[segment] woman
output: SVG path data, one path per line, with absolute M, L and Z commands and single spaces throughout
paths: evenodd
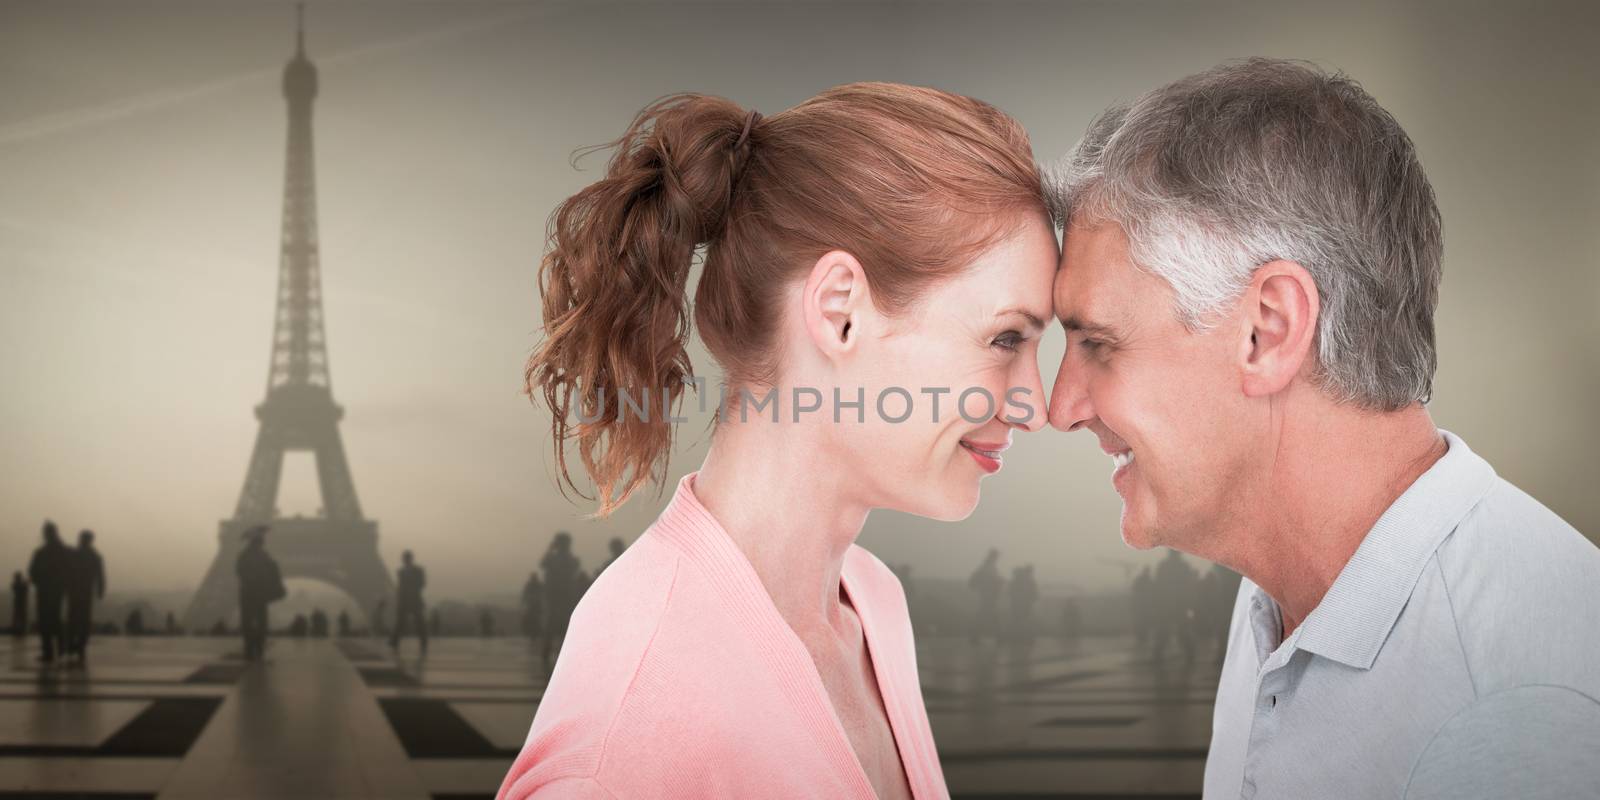
M 566 201 L 555 214 L 541 278 L 547 339 L 528 364 L 527 382 L 553 409 L 556 457 L 568 486 L 564 447 L 573 439 L 605 513 L 665 475 L 672 430 L 668 414 L 689 376 L 686 280 L 697 245 L 705 247 L 693 318 L 730 391 L 701 469 L 682 478 L 661 518 L 598 579 L 579 605 L 524 747 L 501 788 L 500 797 L 948 798 L 921 698 L 910 622 L 900 584 L 883 563 L 853 543 L 874 507 L 957 521 L 976 507 L 981 479 L 997 470 L 1014 428 L 1036 429 L 1046 421 L 1035 350 L 1050 304 L 1057 251 L 1027 138 L 1017 122 L 982 102 L 930 89 L 879 83 L 839 86 L 769 119 L 712 96 L 669 97 L 645 109 L 619 141 L 604 178 Z

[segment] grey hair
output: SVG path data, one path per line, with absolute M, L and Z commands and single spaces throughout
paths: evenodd
M 1311 274 L 1320 295 L 1316 378 L 1319 388 L 1334 400 L 1384 412 L 1429 400 L 1437 361 L 1433 320 L 1441 272 L 1442 225 L 1434 197 L 1412 143 L 1395 119 L 1352 79 L 1303 62 L 1256 58 L 1223 64 L 1144 94 L 1130 105 L 1112 108 L 1096 119 L 1071 154 L 1046 176 L 1046 190 L 1057 225 L 1116 223 L 1127 233 L 1132 261 L 1173 286 L 1177 316 L 1190 331 L 1206 330 L 1222 307 L 1241 296 L 1257 267 L 1274 260 L 1296 261 Z

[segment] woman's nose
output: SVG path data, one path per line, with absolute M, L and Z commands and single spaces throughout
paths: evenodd
M 1007 391 L 1002 410 L 1002 419 L 1014 427 L 1030 432 L 1035 432 L 1043 428 L 1048 422 L 1048 399 L 1044 392 L 1041 379 L 1036 364 L 1027 371 L 1022 381 L 1015 384 Z

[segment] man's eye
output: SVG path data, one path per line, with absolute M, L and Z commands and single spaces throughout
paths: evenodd
M 1097 352 L 1103 345 L 1103 343 L 1097 340 L 1089 338 L 1085 338 L 1080 341 L 1080 347 L 1089 352 Z

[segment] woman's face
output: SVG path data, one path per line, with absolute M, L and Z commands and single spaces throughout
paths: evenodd
M 859 470 L 868 505 L 944 520 L 962 520 L 978 504 L 980 480 L 999 471 L 1014 430 L 1033 431 L 1047 423 L 1047 401 L 1036 362 L 1039 339 L 1052 315 L 1051 292 L 1059 254 L 1052 228 L 1042 213 L 1032 216 L 955 277 L 935 284 L 909 308 L 889 320 L 883 333 L 864 344 L 843 385 L 864 387 L 866 422 L 857 425 L 853 409 L 847 409 L 839 443 Z

